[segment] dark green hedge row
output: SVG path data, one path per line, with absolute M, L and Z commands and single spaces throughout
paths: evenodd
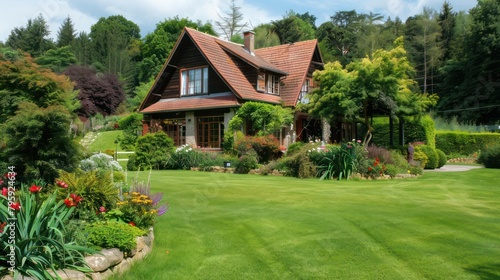
M 421 118 L 413 120 L 411 119 L 405 119 L 404 127 L 405 133 L 405 144 L 412 142 L 423 142 L 432 147 L 435 147 L 435 133 L 434 122 L 430 116 L 425 116 Z M 390 147 L 390 134 L 389 117 L 379 117 L 373 119 L 373 129 L 374 127 L 372 142 L 375 145 L 381 147 Z M 398 120 L 394 120 L 394 140 L 396 146 L 399 141 L 399 125 Z
M 479 151 L 491 146 L 496 145 L 500 145 L 500 134 L 496 133 L 470 133 L 466 132 L 444 131 L 436 131 L 436 147 L 444 152 L 448 155 L 452 154 L 471 155 Z

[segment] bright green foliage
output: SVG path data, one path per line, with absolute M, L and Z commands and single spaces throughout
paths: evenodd
M 99 172 L 95 171 L 87 172 L 78 171 L 71 173 L 63 172 L 61 176 L 57 180 L 67 184 L 68 188 L 66 189 L 67 193 L 62 193 L 60 198 L 69 193 L 74 193 L 84 198 L 75 213 L 77 218 L 88 220 L 90 220 L 95 217 L 95 213 L 98 212 L 101 205 L 107 209 L 113 208 L 118 200 L 119 189 L 112 182 L 110 173 L 99 174 Z
M 138 109 L 140 105 L 145 98 L 149 91 L 152 87 L 154 82 L 154 79 L 152 79 L 147 82 L 142 83 L 138 86 L 135 89 L 133 93 L 134 94 L 133 98 L 130 98 L 127 100 L 130 111 L 134 111 Z
M 28 276 L 38 279 L 58 279 L 48 273 L 51 271 L 55 273 L 59 269 L 72 269 L 88 273 L 92 271 L 86 264 L 84 260 L 84 253 L 95 253 L 94 251 L 78 245 L 74 242 L 72 236 L 67 234 L 65 226 L 76 207 L 68 208 L 63 201 L 57 199 L 57 191 L 50 194 L 47 198 L 42 200 L 38 193 L 27 192 L 27 185 L 24 191 L 15 193 L 21 206 L 20 210 L 14 210 L 7 207 L 8 202 L 7 197 L 0 195 L 0 223 L 7 221 L 7 217 L 11 218 L 11 212 L 15 218 L 15 222 L 8 222 L 6 227 L 0 233 L 0 275 L 7 274 L 7 268 L 11 267 L 6 262 L 11 260 L 11 248 L 15 249 L 13 258 L 15 262 L 14 278 L 17 279 L 21 276 Z M 14 239 L 9 239 L 13 232 Z
M 324 70 L 315 72 L 313 78 L 319 83 L 319 87 L 312 92 L 308 110 L 311 114 L 319 117 L 334 120 L 339 114 L 348 120 L 356 120 L 360 115 L 367 130 L 364 142 L 369 142 L 373 128 L 370 123 L 370 108 L 376 105 L 382 107 L 392 115 L 401 116 L 421 116 L 428 107 L 435 104 L 435 97 L 417 93 L 414 88 L 415 84 L 410 75 L 414 71 L 406 57 L 406 52 L 403 46 L 403 39 L 399 38 L 394 42 L 394 47 L 391 51 L 377 50 L 371 58 L 367 57 L 359 61 L 355 61 L 344 67 L 338 62 L 325 64 Z
M 439 157 L 435 149 L 428 145 L 419 145 L 415 147 L 414 160 L 418 160 L 415 156 L 416 153 L 424 153 L 427 158 L 427 160 L 424 165 L 424 169 L 434 169 L 438 167 L 439 163 Z
M 356 153 L 356 148 L 354 143 L 342 143 L 340 147 L 334 146 L 328 147 L 328 150 L 322 154 L 322 159 L 317 167 L 320 180 L 338 178 L 336 179 L 340 180 L 344 179 L 349 180 L 356 170 L 358 162 L 358 156 Z
M 273 28 L 271 24 L 262 24 L 257 26 L 254 30 L 255 34 L 254 40 L 255 48 L 257 48 L 255 49 L 281 45 L 280 44 L 280 40 L 278 36 L 273 30 Z
M 143 170 L 152 168 L 153 169 L 161 169 L 165 167 L 175 149 L 173 140 L 162 131 L 159 132 L 147 134 L 138 138 L 136 144 L 136 153 L 129 162 L 128 168 L 134 170 L 141 169 Z
M 133 150 L 136 142 L 138 138 L 138 132 L 142 131 L 142 123 L 143 115 L 139 113 L 134 113 L 122 118 L 118 122 L 119 128 L 123 130 L 123 136 L 119 140 L 121 147 L 126 150 Z
M 63 106 L 50 106 L 46 108 L 41 108 L 32 103 L 20 103 L 19 110 L 16 115 L 8 120 L 3 127 L 4 136 L 7 136 L 5 140 L 5 148 L 4 152 L 6 157 L 5 161 L 12 165 L 16 166 L 19 177 L 27 181 L 40 178 L 51 184 L 58 176 L 59 169 L 70 171 L 76 167 L 79 154 L 79 145 L 71 139 L 68 130 L 70 124 L 71 116 Z
M 76 64 L 77 61 L 73 52 L 70 46 L 65 46 L 57 49 L 53 49 L 49 50 L 35 60 L 39 65 L 49 68 L 53 71 L 57 73 L 63 72 L 65 68 L 72 64 Z
M 485 149 L 489 146 L 500 144 L 500 135 L 496 133 L 474 133 L 451 131 L 436 131 L 436 147 L 444 152 L 448 155 L 455 154 L 466 156 L 469 156 L 474 154 Z
M 411 163 L 412 165 L 415 163 L 418 163 L 418 167 L 425 168 L 429 160 L 429 159 L 425 152 L 422 151 L 418 149 L 415 149 L 414 154 L 414 158 L 413 156 L 414 163 Z
M 446 166 L 447 160 L 446 154 L 442 151 L 438 149 L 436 149 L 436 151 L 438 155 L 438 166 L 435 168 L 440 168 L 444 166 L 445 164 Z
M 495 144 L 497 145 L 490 146 L 486 148 L 486 149 L 482 151 L 478 159 L 478 163 L 484 164 L 483 165 L 487 168 L 500 168 L 500 144 Z
M 85 230 L 88 234 L 87 241 L 95 246 L 103 248 L 117 248 L 124 252 L 129 252 L 136 247 L 136 238 L 146 234 L 147 233 L 139 228 L 123 222 L 111 221 L 104 222 L 95 222 L 85 227 Z
M 271 134 L 276 132 L 283 128 L 284 126 L 289 125 L 293 122 L 293 115 L 291 109 L 282 107 L 281 106 L 258 102 L 245 102 L 241 108 L 239 108 L 235 116 L 230 121 L 228 125 L 230 131 L 241 130 L 245 122 L 249 121 L 251 125 L 247 129 L 252 133 L 263 135 Z

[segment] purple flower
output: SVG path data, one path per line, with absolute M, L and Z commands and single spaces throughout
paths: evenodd
M 160 206 L 157 211 L 157 215 L 160 216 L 166 213 L 169 208 L 167 205 L 164 204 Z
M 163 195 L 163 193 L 156 193 L 151 195 L 150 196 L 151 201 L 152 199 L 152 204 L 153 206 L 157 205 L 158 202 L 162 199 Z

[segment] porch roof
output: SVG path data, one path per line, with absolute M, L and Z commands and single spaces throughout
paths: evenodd
M 162 99 L 141 111 L 141 113 L 147 114 L 149 113 L 174 112 L 206 109 L 240 107 L 241 105 L 236 96 L 232 94 L 229 95 L 207 96 L 206 95 L 189 97 Z

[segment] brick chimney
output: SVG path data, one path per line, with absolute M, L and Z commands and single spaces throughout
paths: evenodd
M 254 32 L 250 31 L 246 31 L 245 33 L 244 31 L 244 46 L 247 51 L 252 55 L 254 55 Z

